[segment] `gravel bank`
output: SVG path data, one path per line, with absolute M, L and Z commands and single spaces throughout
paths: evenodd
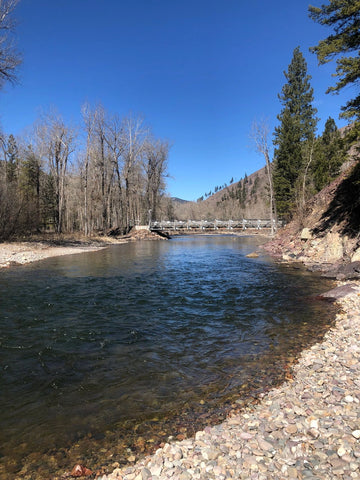
M 0 244 L 0 268 L 4 268 L 13 266 L 35 262 L 46 258 L 72 254 L 85 252 L 96 251 L 102 248 L 106 248 L 103 246 L 87 246 L 83 245 L 73 246 L 52 246 L 39 242 L 21 242 L 19 243 L 8 243 Z
M 303 352 L 285 384 L 263 395 L 259 404 L 245 409 L 242 413 L 232 415 L 222 424 L 197 432 L 194 438 L 167 443 L 153 455 L 145 458 L 131 466 L 115 469 L 112 474 L 100 476 L 97 480 L 141 480 L 242 479 L 246 480 L 291 479 L 360 479 L 360 282 L 356 281 L 347 296 L 337 300 L 342 307 L 342 313 L 338 314 L 336 326 L 329 331 L 322 342 Z
M 64 236 L 57 239 L 14 242 L 0 243 L 0 268 L 5 268 L 22 264 L 26 264 L 38 261 L 46 258 L 73 254 L 86 252 L 97 251 L 113 244 L 124 244 L 132 241 L 151 240 L 164 240 L 164 238 L 152 232 L 146 231 L 132 231 L 129 235 L 118 237 L 112 237 L 106 236 L 88 239 L 84 237 L 80 240 Z
M 46 258 L 88 252 L 97 251 L 107 247 L 112 244 L 126 243 L 128 240 L 124 238 L 114 239 L 108 237 L 104 237 L 99 240 L 87 240 L 85 241 L 68 238 L 55 240 L 41 240 L 18 242 L 14 242 L 0 243 L 0 268 L 5 268 L 35 262 Z

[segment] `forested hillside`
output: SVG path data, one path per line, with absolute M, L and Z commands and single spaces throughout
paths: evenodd
M 265 168 L 253 173 L 237 182 L 229 182 L 229 184 L 214 187 L 214 194 L 211 190 L 195 202 L 188 202 L 184 203 L 174 202 L 174 217 L 179 220 L 198 219 L 220 220 L 250 218 L 268 218 L 268 193 L 267 178 Z
M 232 182 L 213 189 L 206 193 L 195 202 L 174 202 L 174 217 L 179 220 L 196 219 L 218 219 L 269 218 L 270 198 L 270 188 L 267 167 L 263 168 L 249 175 L 245 175 L 239 182 Z M 306 177 L 299 176 L 301 181 L 305 181 L 305 202 L 327 185 L 343 171 L 354 158 L 355 150 L 353 146 L 351 150 L 344 134 L 349 133 L 349 128 L 338 130 L 333 119 L 329 118 L 326 123 L 323 134 L 314 139 L 311 161 L 306 173 Z M 300 213 L 300 205 L 293 204 L 293 212 Z M 273 162 L 270 168 L 274 168 Z M 298 195 L 300 199 L 300 190 Z

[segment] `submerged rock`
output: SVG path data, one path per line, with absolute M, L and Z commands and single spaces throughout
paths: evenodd
M 70 476 L 77 478 L 78 477 L 84 477 L 92 475 L 93 472 L 85 466 L 78 464 L 76 465 L 75 465 L 70 474 Z
M 246 257 L 249 258 L 258 258 L 259 256 L 259 254 L 255 252 L 254 252 L 247 254 Z

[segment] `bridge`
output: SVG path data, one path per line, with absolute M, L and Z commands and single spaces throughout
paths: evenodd
M 150 222 L 150 230 L 154 231 L 197 230 L 211 230 L 228 229 L 226 230 L 240 229 L 245 230 L 250 228 L 258 230 L 271 228 L 271 219 L 242 219 L 240 220 L 206 220 L 168 221 L 154 221 Z M 277 227 L 282 226 L 282 222 L 278 220 Z M 275 220 L 272 221 L 275 228 Z

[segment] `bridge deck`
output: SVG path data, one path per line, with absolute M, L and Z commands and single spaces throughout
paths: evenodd
M 219 220 L 204 220 L 198 221 L 194 220 L 182 221 L 154 221 L 150 223 L 150 230 L 186 230 L 199 229 L 203 230 L 212 229 L 210 230 L 226 229 L 230 230 L 235 229 L 242 229 L 244 230 L 250 228 L 259 230 L 265 228 L 271 228 L 271 219 L 243 219 L 241 220 L 229 220 L 225 221 Z M 281 226 L 281 222 L 277 222 L 277 227 Z

